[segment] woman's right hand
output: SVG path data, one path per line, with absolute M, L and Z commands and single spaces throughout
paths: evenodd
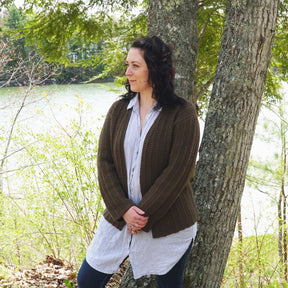
M 145 212 L 136 206 L 133 206 L 129 208 L 123 216 L 124 219 L 127 224 L 128 228 L 128 232 L 131 234 L 139 234 L 141 229 L 147 224 L 149 217 L 143 216 L 144 214 L 145 216 Z

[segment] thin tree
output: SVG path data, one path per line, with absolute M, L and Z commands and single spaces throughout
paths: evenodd
M 279 255 L 282 265 L 282 279 L 286 284 L 288 281 L 288 265 L 287 261 L 288 255 L 288 243 L 287 220 L 287 194 L 285 190 L 287 173 L 287 155 L 288 151 L 287 142 L 287 136 L 286 134 L 288 130 L 288 123 L 284 120 L 285 110 L 285 106 L 280 104 L 279 109 L 280 126 L 281 148 L 281 166 L 279 170 L 280 174 L 280 190 L 278 202 L 278 226 L 279 224 L 278 233 L 278 251 Z
M 238 235 L 238 239 L 239 249 L 238 247 L 239 253 L 239 273 L 240 287 L 245 287 L 244 284 L 244 279 L 243 254 L 243 230 L 242 221 L 242 217 L 241 204 L 239 207 L 238 218 L 237 229 Z
M 11 125 L 7 127 L 0 153 L 0 194 L 3 194 L 3 175 L 6 173 L 4 168 L 7 162 L 7 159 L 16 153 L 23 149 L 23 147 L 15 150 L 10 150 L 14 132 L 16 128 L 16 124 L 22 111 L 27 104 L 27 99 L 35 85 L 40 85 L 46 82 L 50 78 L 57 73 L 57 67 L 51 66 L 44 62 L 42 57 L 35 51 L 28 51 L 25 59 L 19 54 L 14 53 L 14 46 L 12 42 L 13 41 L 0 39 L 0 54 L 1 58 L 0 63 L 4 65 L 0 67 L 0 76 L 5 75 L 6 77 L 7 70 L 9 71 L 9 76 L 0 87 L 9 86 L 11 81 L 20 85 L 25 84 L 25 91 L 23 94 L 17 109 L 11 120 Z M 14 65 L 11 69 L 6 69 L 11 61 L 15 61 Z M 1 109 L 7 108 L 6 106 Z

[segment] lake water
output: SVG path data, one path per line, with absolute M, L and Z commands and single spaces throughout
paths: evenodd
M 84 107 L 84 111 L 82 115 L 82 121 L 87 122 L 91 127 L 96 126 L 101 127 L 104 117 L 112 103 L 116 100 L 121 93 L 121 90 L 116 88 L 113 83 L 96 83 L 98 84 L 64 85 L 55 85 L 39 87 L 35 88 L 27 97 L 25 106 L 19 115 L 18 121 L 26 124 L 31 130 L 38 131 L 44 131 L 49 129 L 58 122 L 65 126 L 72 118 L 79 117 L 75 109 L 79 103 L 79 97 L 83 98 Z M 271 198 L 264 194 L 256 190 L 246 186 L 244 192 L 242 202 L 243 232 L 245 236 L 250 235 L 261 234 L 275 231 L 277 223 L 277 209 L 276 204 L 271 202 Z M 4 88 L 0 89 L 0 122 L 3 126 L 8 127 L 19 109 L 26 87 L 20 88 Z M 252 152 L 252 156 L 265 156 L 276 148 L 274 144 L 264 142 L 255 136 Z M 261 124 L 264 118 L 274 117 L 267 110 L 262 109 L 260 115 L 256 132 L 261 133 Z M 204 126 L 202 121 L 201 127 Z
M 113 83 L 99 83 L 95 84 L 69 85 L 55 85 L 38 87 L 34 88 L 28 96 L 25 102 L 25 106 L 21 112 L 18 121 L 25 122 L 32 130 L 45 129 L 58 122 L 64 125 L 73 118 L 77 117 L 78 114 L 75 109 L 79 103 L 79 97 L 83 99 L 84 107 L 83 120 L 92 123 L 101 121 L 101 117 L 106 114 L 109 108 L 121 92 Z M 17 111 L 21 105 L 21 102 L 27 88 L 24 87 L 20 88 L 4 88 L 0 89 L 0 119 L 1 123 L 10 123 L 11 119 L 14 118 Z

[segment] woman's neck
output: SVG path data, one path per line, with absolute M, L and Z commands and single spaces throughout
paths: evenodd
M 152 92 L 149 96 L 149 94 L 139 94 L 139 109 L 140 119 L 141 125 L 140 134 L 142 133 L 142 129 L 144 125 L 147 113 L 151 110 L 154 105 L 156 101 L 153 97 L 152 99 Z
M 153 107 L 156 102 L 156 101 L 152 96 L 152 94 L 139 94 L 139 105 L 140 107 L 146 109 L 144 110 L 149 109 L 151 109 Z

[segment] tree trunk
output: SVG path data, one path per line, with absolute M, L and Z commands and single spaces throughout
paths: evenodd
M 194 187 L 197 204 L 200 214 L 199 228 L 195 245 L 188 260 L 184 279 L 186 287 L 193 287 L 210 288 L 220 287 L 231 245 L 245 181 L 245 177 L 257 119 L 259 113 L 266 75 L 271 56 L 271 49 L 275 30 L 278 6 L 278 1 L 264 0 L 229 0 L 227 4 L 225 25 L 217 68 L 202 141 L 199 152 L 199 161 L 197 165 Z
M 196 95 L 193 95 L 194 80 L 195 74 L 198 40 L 197 30 L 198 14 L 198 0 L 149 0 L 148 21 L 148 36 L 156 35 L 160 37 L 173 48 L 174 62 L 176 73 L 175 77 L 176 79 L 175 83 L 176 93 L 181 96 L 191 101 L 196 105 Z

